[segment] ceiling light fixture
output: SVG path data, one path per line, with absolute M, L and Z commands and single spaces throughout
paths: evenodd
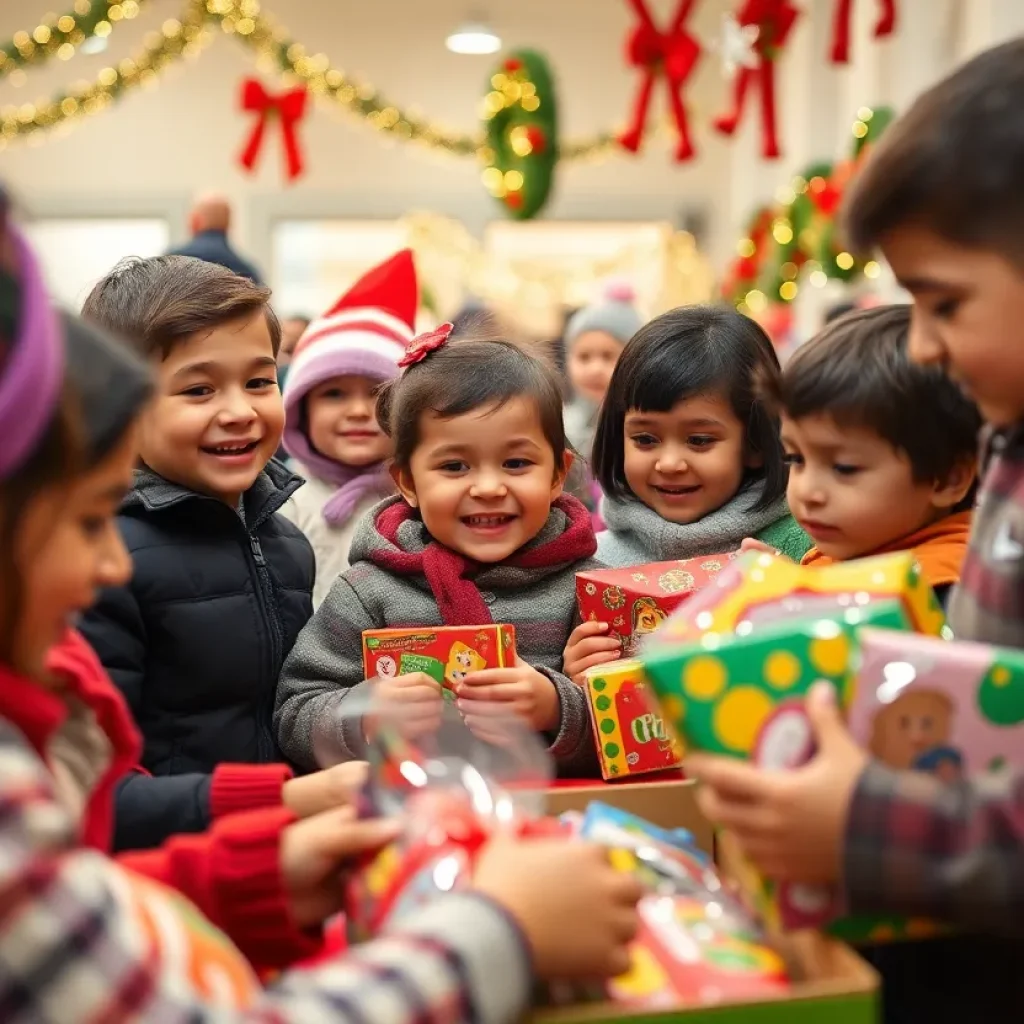
M 495 31 L 481 18 L 472 18 L 460 26 L 446 38 L 446 46 L 449 51 L 462 55 L 486 55 L 496 53 L 501 49 L 502 41 Z

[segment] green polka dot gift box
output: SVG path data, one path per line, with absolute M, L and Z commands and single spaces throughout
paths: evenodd
M 641 664 L 634 660 L 621 660 L 586 671 L 586 684 L 593 728 L 603 777 L 606 781 L 679 767 L 683 749 L 672 729 L 666 725 Z

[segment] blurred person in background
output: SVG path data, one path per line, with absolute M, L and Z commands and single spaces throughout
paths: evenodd
M 567 439 L 579 457 L 569 477 L 568 490 L 583 502 L 595 517 L 595 530 L 603 525 L 597 516 L 600 494 L 589 473 L 589 468 L 599 412 L 622 349 L 643 324 L 643 318 L 635 306 L 635 292 L 629 284 L 616 280 L 605 284 L 597 301 L 579 310 L 569 318 L 563 336 L 563 352 L 570 393 L 564 414 Z
M 170 250 L 170 254 L 190 256 L 222 266 L 260 285 L 264 283 L 254 265 L 237 253 L 228 240 L 228 233 L 231 221 L 231 207 L 227 198 L 222 195 L 211 193 L 198 197 L 189 215 L 190 240 L 180 247 Z

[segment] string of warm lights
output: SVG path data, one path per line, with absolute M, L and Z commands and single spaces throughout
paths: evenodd
M 133 56 L 100 70 L 94 81 L 81 81 L 47 101 L 0 107 L 0 150 L 19 137 L 41 137 L 41 133 L 77 119 L 105 110 L 125 93 L 134 88 L 154 85 L 158 74 L 180 58 L 195 55 L 211 40 L 205 26 L 206 10 L 202 3 L 190 3 L 179 19 L 170 19 L 164 22 L 160 31 L 147 34 L 143 49 Z
M 140 55 L 101 71 L 93 83 L 79 85 L 49 100 L 0 109 L 0 145 L 21 137 L 29 136 L 107 107 L 129 89 L 153 80 L 153 75 L 174 60 L 195 51 L 207 39 L 202 32 L 204 24 L 211 21 L 255 51 L 261 63 L 305 85 L 314 96 L 323 97 L 376 130 L 395 140 L 412 142 L 457 156 L 474 156 L 486 164 L 491 156 L 483 131 L 468 133 L 453 130 L 394 105 L 373 85 L 357 80 L 335 67 L 324 53 L 310 53 L 263 13 L 259 0 L 188 0 L 178 18 L 163 26 L 181 25 L 180 33 L 168 35 L 165 30 L 159 43 L 152 41 Z M 614 132 L 602 132 L 590 137 L 560 142 L 560 159 L 575 161 L 605 157 L 618 149 Z M 121 18 L 129 4 L 136 13 L 141 0 L 121 0 Z
M 31 31 L 17 31 L 9 42 L 0 47 L 0 78 L 10 76 L 15 84 L 19 84 L 25 69 L 39 66 L 54 57 L 65 61 L 71 59 L 86 40 L 95 37 L 104 38 L 110 35 L 117 23 L 135 18 L 147 0 L 76 0 L 74 8 L 61 15 L 49 14 Z
M 813 288 L 824 288 L 830 280 L 850 281 L 859 276 L 874 279 L 881 274 L 881 266 L 874 260 L 862 261 L 837 243 L 835 233 L 835 212 L 842 194 L 867 146 L 879 136 L 893 118 L 892 110 L 861 107 L 852 126 L 853 157 L 837 164 L 818 164 L 779 188 L 775 195 L 775 205 L 751 221 L 759 228 L 756 234 L 752 231 L 739 240 L 736 247 L 737 260 L 727 278 L 725 290 L 741 312 L 757 315 L 762 313 L 774 302 L 790 303 L 797 298 L 802 278 Z

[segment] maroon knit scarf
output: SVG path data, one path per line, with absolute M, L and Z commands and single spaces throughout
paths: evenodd
M 369 561 L 399 575 L 421 575 L 425 577 L 438 605 L 443 623 L 450 626 L 487 624 L 492 622 L 490 611 L 472 577 L 487 566 L 464 557 L 432 540 L 422 552 L 376 549 L 369 554 Z M 551 507 L 565 514 L 568 520 L 566 529 L 556 539 L 532 549 L 522 549 L 500 564 L 525 569 L 538 569 L 570 564 L 592 556 L 596 551 L 596 541 L 589 514 L 583 504 L 571 496 L 562 496 Z M 418 520 L 413 509 L 401 500 L 384 509 L 377 517 L 376 528 L 379 535 L 397 548 L 399 527 L 407 521 Z

